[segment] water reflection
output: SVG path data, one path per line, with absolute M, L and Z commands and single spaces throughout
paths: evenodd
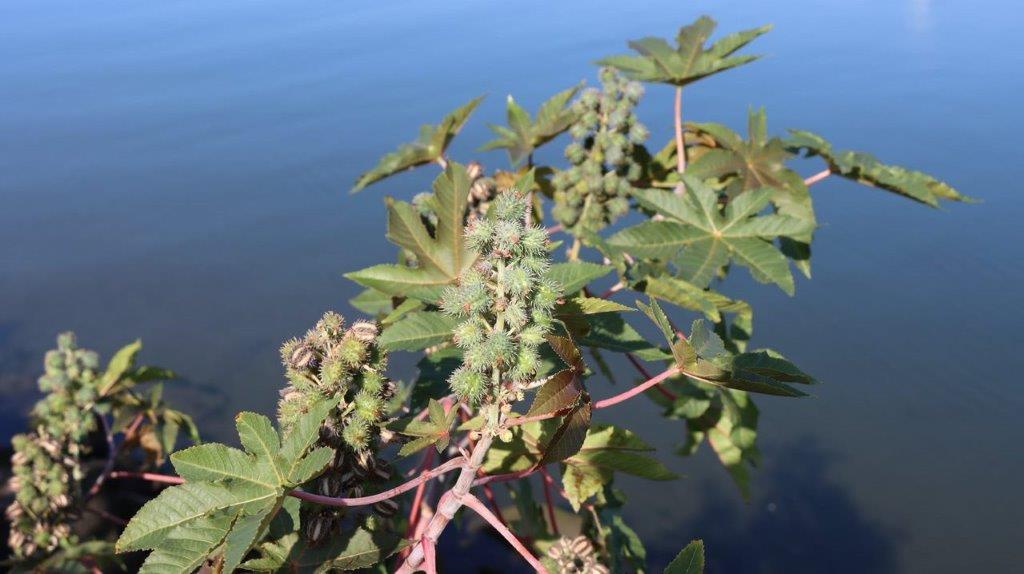
M 706 570 L 709 574 L 738 572 L 751 573 L 771 573 L 784 571 L 790 574 L 829 572 L 833 574 L 898 572 L 897 551 L 904 537 L 863 512 L 846 488 L 829 477 L 836 458 L 813 439 L 805 439 L 765 454 L 766 467 L 757 471 L 753 498 L 746 506 L 726 482 L 704 484 L 699 491 L 703 501 L 697 514 L 680 527 L 677 543 L 680 548 L 689 538 L 704 538 L 708 555 Z M 660 544 L 657 548 L 649 548 L 654 573 L 671 559 L 678 548 L 662 548 Z

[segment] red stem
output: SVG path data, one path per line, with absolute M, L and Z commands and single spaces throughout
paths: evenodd
M 417 486 L 409 516 L 406 537 L 408 538 L 412 533 L 418 520 L 427 481 L 423 481 Z M 433 459 L 434 449 L 429 447 L 420 466 L 419 472 L 423 472 L 432 465 Z
M 425 569 L 426 574 L 437 574 L 436 563 L 436 549 L 433 543 L 428 540 L 425 540 L 421 543 L 424 545 Z
M 492 514 L 485 504 L 471 494 L 468 494 L 463 497 L 463 504 L 476 512 L 496 530 L 538 573 L 544 574 L 548 574 L 548 572 L 542 563 L 535 557 L 530 552 L 506 526 L 499 521 L 497 517 Z
M 560 536 L 555 514 L 554 504 L 550 490 L 553 480 L 545 467 L 539 467 L 543 477 L 543 488 L 549 521 L 553 532 L 556 536 Z
M 645 391 L 646 390 L 679 373 L 680 371 L 678 367 L 672 367 L 641 384 L 619 394 L 594 403 L 593 408 L 596 409 L 606 408 L 627 400 L 632 397 Z
M 97 494 L 109 476 L 113 469 L 117 457 L 124 448 L 124 447 L 133 437 L 138 428 L 144 420 L 144 415 L 140 414 L 136 415 L 131 424 L 125 429 L 124 438 L 118 446 L 114 446 L 114 433 L 106 419 L 102 414 L 97 413 L 103 427 L 108 447 L 108 455 L 104 467 L 94 483 L 87 493 L 86 498 L 91 498 Z
M 396 487 L 374 495 L 347 498 L 323 496 L 299 490 L 289 491 L 289 495 L 303 500 L 329 506 L 344 507 L 371 505 L 381 501 L 386 500 L 413 489 L 435 477 L 465 466 L 465 459 L 460 457 L 451 460 L 423 474 Z M 109 474 L 111 478 L 138 478 L 155 482 L 174 484 L 181 484 L 186 481 L 180 477 L 153 473 L 144 473 L 125 471 L 115 471 Z
M 637 358 L 631 353 L 626 353 L 626 357 L 641 375 L 647 379 L 653 378 L 652 376 Z M 662 386 L 658 385 L 655 388 L 666 398 L 673 401 L 677 399 L 676 395 Z
M 496 516 L 503 524 L 507 525 L 507 523 L 496 500 L 493 490 L 489 485 L 483 485 L 483 489 L 485 496 L 492 507 Z
M 671 377 L 680 373 L 680 369 L 674 366 L 640 384 L 628 390 L 608 398 L 593 403 L 592 409 L 600 409 L 609 407 L 629 399 L 638 394 L 639 394 Z M 514 426 L 536 421 L 549 419 L 564 415 L 572 409 L 570 407 L 553 412 L 534 416 L 511 418 L 506 421 L 506 427 Z

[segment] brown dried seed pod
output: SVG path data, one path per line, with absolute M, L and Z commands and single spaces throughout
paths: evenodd
M 483 165 L 479 162 L 474 160 L 469 162 L 466 166 L 466 170 L 467 174 L 471 180 L 479 178 L 483 174 L 484 170 Z
M 316 352 L 314 348 L 306 342 L 302 342 L 293 350 L 288 359 L 288 366 L 294 369 L 300 370 L 314 366 L 316 362 Z
M 399 507 L 398 503 L 392 499 L 388 499 L 379 502 L 373 505 L 373 510 L 379 515 L 385 517 L 393 516 L 397 511 Z
M 366 343 L 372 342 L 377 336 L 379 332 L 377 325 L 375 323 L 367 321 L 357 321 L 350 327 L 349 331 L 356 339 Z

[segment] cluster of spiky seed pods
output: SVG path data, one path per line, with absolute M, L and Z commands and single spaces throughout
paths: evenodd
M 573 140 L 565 149 L 565 156 L 573 166 L 554 175 L 553 180 L 555 205 L 551 214 L 568 229 L 599 230 L 629 211 L 629 189 L 642 177 L 642 167 L 634 158 L 634 148 L 648 138 L 648 130 L 638 120 L 634 109 L 643 93 L 643 87 L 637 82 L 629 81 L 611 68 L 605 68 L 600 71 L 602 90 L 592 88 L 585 90 L 573 104 L 576 120 L 569 130 Z
M 335 456 L 327 470 L 306 487 L 310 490 L 328 497 L 360 496 L 368 484 L 389 480 L 391 471 L 389 465 L 377 458 L 377 451 L 391 434 L 383 426 L 388 413 L 388 404 L 395 392 L 395 384 L 384 376 L 387 360 L 386 353 L 376 345 L 379 329 L 374 322 L 359 321 L 346 328 L 344 318 L 335 312 L 327 312 L 303 338 L 288 340 L 280 350 L 290 385 L 281 391 L 279 418 L 283 427 L 287 430 L 306 414 L 311 406 L 324 398 L 341 397 L 339 407 L 327 418 L 320 430 L 319 445 L 334 448 Z M 308 507 L 303 512 L 305 535 L 313 542 L 322 541 L 343 517 L 340 508 Z M 398 508 L 392 500 L 386 500 L 373 507 L 379 514 L 390 515 Z
M 549 263 L 547 234 L 543 228 L 526 224 L 527 203 L 517 191 L 509 190 L 498 195 L 492 203 L 487 217 L 471 220 L 464 231 L 468 245 L 481 255 L 475 265 L 460 276 L 457 285 L 446 288 L 441 299 L 442 311 L 463 320 L 454 329 L 454 341 L 463 351 L 463 365 L 453 373 L 449 381 L 452 389 L 458 396 L 473 405 L 504 402 L 500 395 L 503 390 L 521 394 L 520 385 L 531 380 L 539 364 L 539 348 L 553 324 L 552 311 L 560 295 L 560 286 L 544 278 Z
M 70 539 L 70 522 L 81 493 L 81 484 L 84 474 L 81 463 L 89 433 L 96 429 L 97 423 L 91 410 L 97 398 L 100 381 L 98 356 L 95 352 L 78 348 L 74 334 L 62 333 L 57 340 L 57 349 L 47 352 L 44 362 L 44 373 L 38 380 L 39 389 L 47 395 L 33 407 L 31 418 L 36 431 L 13 436 L 12 476 L 8 484 L 16 498 L 6 510 L 6 516 L 10 522 L 9 545 L 17 557 L 30 557 L 38 553 L 50 552 Z
M 554 574 L 609 574 L 609 569 L 599 561 L 591 541 L 584 536 L 578 536 L 574 538 L 561 538 L 550 547 L 547 553 L 548 560 L 555 566 L 551 569 Z

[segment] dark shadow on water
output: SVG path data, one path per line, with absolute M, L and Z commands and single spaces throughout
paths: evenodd
M 834 458 L 814 440 L 809 439 L 764 453 L 764 467 L 755 473 L 754 494 L 749 504 L 744 504 L 735 490 L 728 489 L 728 484 L 716 483 L 701 490 L 705 500 L 697 516 L 679 528 L 688 535 L 681 536 L 674 548 L 665 547 L 668 541 L 648 542 L 653 573 L 658 572 L 690 538 L 703 538 L 707 551 L 706 573 L 777 573 L 883 574 L 898 571 L 897 551 L 903 537 L 864 514 L 844 487 L 828 476 Z

